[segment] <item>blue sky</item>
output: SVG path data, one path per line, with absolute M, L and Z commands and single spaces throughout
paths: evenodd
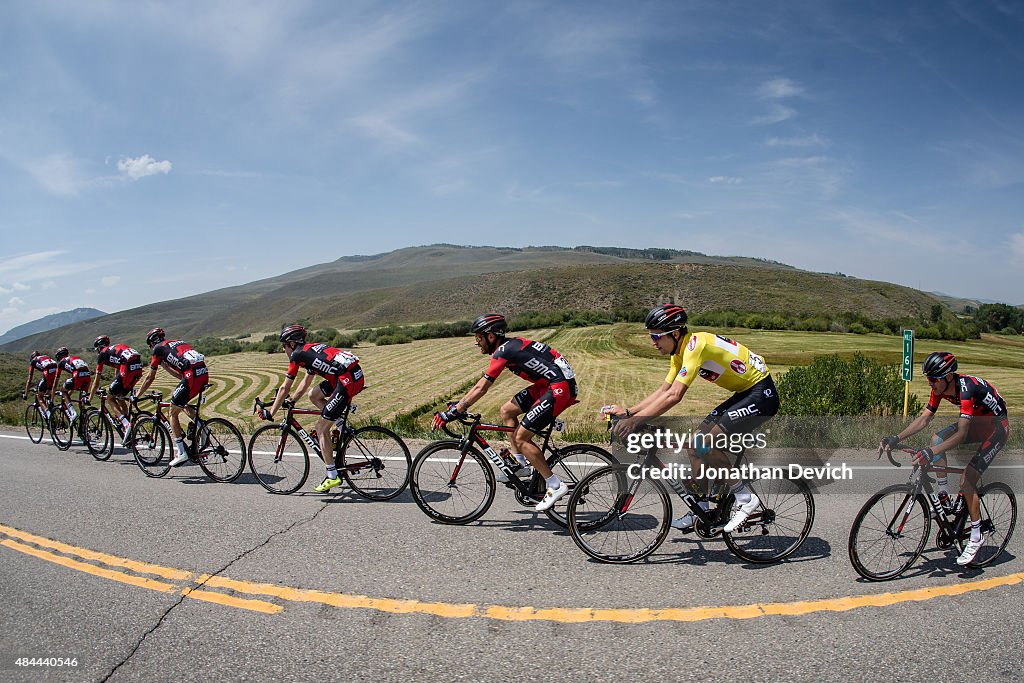
M 879 279 L 960 295 L 1024 303 L 1024 4 L 1017 2 L 478 2 L 90 2 L 0 3 L 0 331 L 48 313 L 85 305 L 112 311 L 245 282 L 343 256 L 436 242 L 520 246 L 544 244 L 662 247 L 766 257 L 807 269 Z

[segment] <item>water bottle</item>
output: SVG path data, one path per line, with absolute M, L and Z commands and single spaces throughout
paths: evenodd
M 949 495 L 946 491 L 940 490 L 938 494 L 938 499 L 942 507 L 941 509 L 947 514 L 952 512 L 953 504 Z

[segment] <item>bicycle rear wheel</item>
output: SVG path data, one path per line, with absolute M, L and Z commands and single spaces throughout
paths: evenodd
M 567 509 L 568 528 L 572 539 L 583 552 L 592 558 L 605 563 L 622 564 L 636 562 L 655 552 L 669 534 L 672 508 L 668 494 L 661 482 L 645 478 L 637 480 L 628 478 L 626 466 L 616 465 L 595 470 L 581 480 L 569 498 Z
M 104 461 L 110 458 L 112 452 L 111 443 L 113 439 L 112 430 L 107 420 L 98 408 L 90 408 L 84 418 L 86 446 L 90 453 L 96 460 Z
M 495 480 L 493 472 L 482 454 L 472 447 L 463 455 L 457 441 L 447 440 L 429 444 L 416 456 L 411 469 L 410 488 L 413 499 L 423 512 L 436 521 L 446 524 L 458 525 L 471 523 L 486 513 L 493 501 L 495 493 Z
M 1017 517 L 1017 507 L 1014 492 L 1006 483 L 996 482 L 982 487 L 979 492 L 981 500 L 981 522 L 984 541 L 973 561 L 966 566 L 975 568 L 989 565 L 997 559 L 1005 548 L 1014 531 Z M 969 517 L 965 514 L 956 528 L 955 541 L 958 552 L 962 552 L 970 536 L 970 526 Z
M 174 456 L 173 438 L 165 425 L 157 417 L 143 417 L 136 420 L 131 427 L 130 444 L 136 462 L 142 471 L 149 477 L 159 478 L 165 476 L 170 469 L 170 462 Z
M 230 482 L 237 478 L 245 467 L 246 459 L 245 443 L 238 429 L 226 419 L 212 417 L 212 419 L 200 421 L 198 429 L 199 435 L 193 442 L 198 447 L 195 457 L 203 471 L 213 480 L 219 482 Z
M 930 533 L 931 519 L 925 497 L 920 494 L 912 498 L 913 490 L 909 484 L 889 486 L 870 498 L 859 511 L 851 529 L 848 544 L 849 557 L 854 568 L 863 577 L 872 581 L 881 581 L 898 577 L 920 557 Z
M 391 499 L 402 493 L 409 484 L 411 465 L 411 455 L 404 441 L 390 430 L 377 426 L 365 426 L 349 432 L 336 460 L 337 468 L 354 492 L 370 500 L 383 501 Z
M 769 563 L 782 560 L 797 550 L 806 539 L 813 525 L 815 508 L 813 496 L 806 482 L 802 480 L 779 479 L 747 484 L 761 502 L 760 507 L 739 527 L 731 533 L 724 533 L 723 537 L 730 550 L 740 558 L 753 563 Z
M 31 403 L 26 407 L 24 420 L 27 433 L 31 441 L 36 444 L 40 443 L 42 439 L 47 426 L 41 412 L 35 403 Z
M 545 512 L 554 523 L 563 528 L 568 528 L 567 512 L 569 496 L 586 476 L 597 469 L 617 464 L 617 460 L 607 451 L 599 447 L 586 444 L 577 444 L 556 450 L 548 461 L 548 465 L 561 481 L 567 484 L 570 492 Z
M 309 474 L 310 462 L 307 449 L 304 443 L 292 429 L 278 424 L 271 424 L 262 427 L 255 432 L 249 441 L 248 458 L 250 468 L 260 485 L 271 493 L 285 495 L 293 493 L 303 486 Z
M 71 446 L 74 435 L 74 425 L 68 418 L 62 405 L 56 404 L 51 411 L 51 418 L 48 425 L 53 444 L 61 451 L 67 451 Z

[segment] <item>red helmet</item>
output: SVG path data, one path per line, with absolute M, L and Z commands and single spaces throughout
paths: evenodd
M 148 332 L 146 338 L 146 343 L 151 347 L 165 340 L 165 331 L 160 327 L 155 327 Z
M 507 322 L 503 315 L 495 313 L 487 313 L 478 317 L 473 323 L 470 330 L 474 334 L 483 334 L 492 333 L 498 335 L 504 335 L 507 331 Z
M 110 339 L 107 335 L 102 335 L 97 337 L 94 341 L 93 348 L 99 350 L 108 347 L 110 344 Z
M 307 330 L 301 325 L 296 324 L 285 327 L 281 332 L 279 338 L 282 343 L 290 343 L 301 344 L 305 342 L 307 335 Z
M 656 307 L 650 310 L 645 319 L 645 327 L 650 330 L 659 330 L 670 331 L 680 329 L 685 329 L 687 325 L 687 312 L 681 307 L 674 304 L 664 304 Z

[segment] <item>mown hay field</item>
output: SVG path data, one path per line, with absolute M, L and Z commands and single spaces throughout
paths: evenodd
M 366 374 L 366 388 L 358 398 L 360 422 L 370 418 L 385 420 L 427 406 L 442 407 L 445 399 L 461 396 L 482 374 L 488 363 L 469 337 L 449 339 L 425 340 L 404 344 L 355 348 Z M 562 415 L 570 426 L 590 430 L 599 422 L 598 411 L 604 403 L 634 403 L 663 382 L 668 360 L 656 356 L 645 331 L 635 323 L 569 329 L 529 331 L 522 335 L 549 343 L 569 359 L 578 377 L 581 403 Z M 779 376 L 792 366 L 809 364 L 817 355 L 861 353 L 886 362 L 899 363 L 902 355 L 901 338 L 879 335 L 719 329 L 714 331 L 734 338 L 764 356 L 774 375 Z M 918 341 L 915 348 L 915 377 L 911 390 L 924 400 L 929 390 L 919 371 L 921 361 L 931 350 L 949 350 L 958 355 L 961 372 L 981 376 L 995 384 L 1015 415 L 1024 407 L 1024 344 L 1003 337 L 986 335 L 984 339 L 961 343 Z M 284 354 L 244 353 L 208 358 L 213 384 L 204 411 L 234 419 L 251 418 L 254 397 L 270 398 L 283 380 L 287 362 Z M 687 415 L 706 414 L 729 394 L 708 382 L 697 380 L 675 413 Z M 496 418 L 499 406 L 527 383 L 506 372 L 477 406 L 490 418 Z M 169 395 L 175 383 L 161 370 L 155 386 Z M 945 402 L 940 412 L 953 415 L 954 409 Z M 420 420 L 426 426 L 430 416 L 429 410 Z

